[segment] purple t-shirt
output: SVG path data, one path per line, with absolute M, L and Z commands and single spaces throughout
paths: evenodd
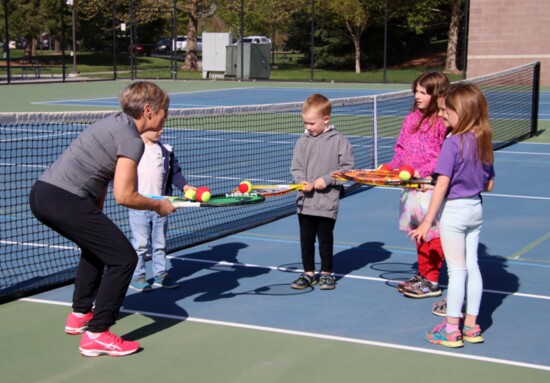
M 477 159 L 477 147 L 474 132 L 450 136 L 443 143 L 437 165 L 435 169 L 435 173 L 447 176 L 451 178 L 449 187 L 446 198 L 448 199 L 469 198 L 479 195 L 484 189 L 487 182 L 495 177 L 495 174 L 493 165 L 484 165 Z

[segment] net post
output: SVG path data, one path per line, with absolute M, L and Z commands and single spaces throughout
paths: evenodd
M 533 77 L 533 88 L 532 103 L 531 126 L 531 137 L 536 135 L 538 131 L 538 111 L 539 107 L 540 73 L 540 68 L 541 64 L 540 62 L 536 62 L 533 69 L 534 70 Z
M 376 94 L 373 98 L 373 129 L 372 133 L 373 139 L 373 160 L 374 168 L 378 168 L 378 133 L 377 112 L 377 98 Z

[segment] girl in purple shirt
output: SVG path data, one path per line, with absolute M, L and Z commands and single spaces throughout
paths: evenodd
M 388 165 L 393 169 L 399 168 L 404 165 L 412 166 L 415 170 L 415 176 L 425 178 L 431 177 L 436 165 L 441 146 L 448 130 L 442 118 L 438 116 L 437 95 L 448 88 L 450 84 L 446 76 L 441 72 L 427 72 L 418 77 L 411 86 L 415 97 L 414 110 L 405 117 L 402 128 L 394 149 L 395 153 L 393 158 Z M 438 282 L 444 256 L 440 241 L 438 228 L 436 223 L 427 234 L 425 241 L 417 243 L 418 272 L 414 277 L 398 284 L 397 290 L 407 296 L 413 298 L 423 298 L 442 295 Z M 432 193 L 431 189 L 425 188 L 421 190 L 403 189 L 400 199 L 400 211 L 399 226 L 400 230 L 407 232 L 418 227 L 428 209 Z
M 427 214 L 418 228 L 409 233 L 410 238 L 420 241 L 425 238 L 441 208 L 439 228 L 449 276 L 447 303 L 447 315 L 442 324 L 424 334 L 427 341 L 449 347 L 463 347 L 463 340 L 472 343 L 480 343 L 484 341 L 477 321 L 483 288 L 481 273 L 479 269 L 477 252 L 481 227 L 483 220 L 482 204 L 480 195 L 482 191 L 492 191 L 495 173 L 493 166 L 492 133 L 489 121 L 487 102 L 479 88 L 472 84 L 456 84 L 451 87 L 444 100 L 439 101 L 440 114 L 452 129 L 451 136 L 444 141 L 435 171 L 439 175 L 437 181 Z M 467 292 L 466 314 L 462 331 L 459 329 L 462 305 Z

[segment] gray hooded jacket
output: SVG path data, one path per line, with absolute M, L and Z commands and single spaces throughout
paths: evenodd
M 336 219 L 338 210 L 340 195 L 340 189 L 343 182 L 334 180 L 331 175 L 335 171 L 353 170 L 354 163 L 352 146 L 346 137 L 339 132 L 331 124 L 323 134 L 316 136 L 311 136 L 307 130 L 298 140 L 295 146 L 291 166 L 291 173 L 295 183 L 307 182 L 312 183 L 318 178 L 322 177 L 328 186 L 323 191 L 299 192 L 296 201 L 298 214 L 326 217 Z

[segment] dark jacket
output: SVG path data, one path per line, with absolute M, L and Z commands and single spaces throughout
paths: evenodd
M 173 191 L 172 185 L 176 186 L 178 190 L 182 191 L 186 184 L 187 186 L 187 181 L 181 172 L 181 168 L 177 159 L 173 151 L 173 147 L 171 145 L 163 144 L 159 141 L 157 144 L 161 147 L 162 152 L 164 161 L 164 173 L 162 191 L 162 195 L 166 195 L 171 196 Z

